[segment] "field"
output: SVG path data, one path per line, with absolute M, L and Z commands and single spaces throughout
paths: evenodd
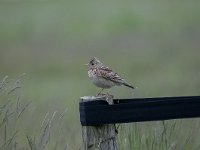
M 122 87 L 117 87 L 107 90 L 117 98 L 173 96 L 199 95 L 200 91 L 200 43 L 200 2 L 195 0 L 187 1 L 176 0 L 172 1 L 138 1 L 92 1 L 34 0 L 0 0 L 0 7 L 0 149 L 44 149 L 48 150 L 59 149 L 75 150 L 82 149 L 82 141 L 78 107 L 80 96 L 94 95 L 100 90 L 92 85 L 87 76 L 87 69 L 84 65 L 91 57 L 95 56 L 111 67 L 128 81 L 138 87 L 135 91 Z M 200 150 L 199 140 L 200 136 L 200 119 L 183 119 L 178 120 L 124 124 L 120 126 L 118 138 L 119 147 L 123 150 L 129 150 L 133 149 L 140 150 Z

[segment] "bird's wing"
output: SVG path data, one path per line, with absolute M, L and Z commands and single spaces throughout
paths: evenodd
M 111 82 L 120 83 L 124 83 L 124 79 L 115 72 L 108 67 L 104 66 L 100 66 L 102 67 L 99 67 L 98 71 L 98 75 L 104 78 L 105 79 L 113 81 Z

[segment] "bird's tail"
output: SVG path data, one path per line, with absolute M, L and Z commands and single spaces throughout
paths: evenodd
M 123 83 L 123 85 L 133 89 L 136 89 L 138 87 L 135 87 L 126 83 Z

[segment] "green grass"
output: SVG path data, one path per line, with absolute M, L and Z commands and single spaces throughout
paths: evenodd
M 48 119 L 51 119 L 54 113 L 51 130 L 45 133 L 52 132 L 45 149 L 54 149 L 57 143 L 57 150 L 66 147 L 71 150 L 82 148 L 81 128 L 79 120 L 79 114 L 78 109 L 79 97 L 87 95 L 94 95 L 100 90 L 93 86 L 88 79 L 84 64 L 93 56 L 97 56 L 104 62 L 113 68 L 117 72 L 127 79 L 128 82 L 135 84 L 138 88 L 134 93 L 128 89 L 123 87 L 118 87 L 108 90 L 117 98 L 143 97 L 197 95 L 200 93 L 199 70 L 200 58 L 199 44 L 200 34 L 200 20 L 199 16 L 200 12 L 200 3 L 194 0 L 190 1 L 182 1 L 178 0 L 165 2 L 163 1 L 117 1 L 61 1 L 48 0 L 44 1 L 2 0 L 0 4 L 0 81 L 8 74 L 8 81 L 13 84 L 19 74 L 26 73 L 24 79 L 20 85 L 22 87 L 17 89 L 9 96 L 0 93 L 0 109 L 8 99 L 12 99 L 12 107 L 9 109 L 11 112 L 16 110 L 16 104 L 18 96 L 23 107 L 28 103 L 31 102 L 19 119 L 12 118 L 16 123 L 9 128 L 9 138 L 13 137 L 17 142 L 19 147 L 38 147 L 44 128 L 41 129 L 42 122 L 47 114 L 46 125 L 48 125 Z M 199 149 L 199 119 L 190 119 L 186 120 L 178 120 L 166 121 L 164 126 L 163 122 L 153 122 L 126 124 L 120 128 L 119 139 L 119 145 L 120 149 L 193 149 Z M 67 110 L 60 123 L 59 117 L 65 109 Z M 1 140 L 6 139 L 3 133 L 0 136 Z M 163 127 L 166 126 L 166 131 L 163 135 Z M 5 114 L 6 108 L 1 116 L 2 118 Z M 1 128 L 3 132 L 6 128 Z
M 197 142 L 199 138 L 200 134 L 198 130 L 199 126 L 199 120 L 197 119 L 184 119 L 180 120 L 173 120 L 167 121 L 149 122 L 140 123 L 128 124 L 124 124 L 121 128 L 118 143 L 119 141 L 119 149 L 123 149 L 152 150 L 166 150 L 170 149 L 177 150 L 182 150 L 193 149 L 191 150 L 199 149 L 199 143 Z

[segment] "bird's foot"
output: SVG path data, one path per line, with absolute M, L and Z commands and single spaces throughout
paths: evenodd
M 113 100 L 114 97 L 115 96 L 108 93 L 104 94 L 109 97 L 112 97 Z
M 114 95 L 112 95 L 108 93 L 104 94 L 106 93 L 99 93 L 95 96 L 106 96 L 114 98 Z
M 98 97 L 99 96 L 106 96 L 106 94 L 104 93 L 99 93 L 95 95 Z

